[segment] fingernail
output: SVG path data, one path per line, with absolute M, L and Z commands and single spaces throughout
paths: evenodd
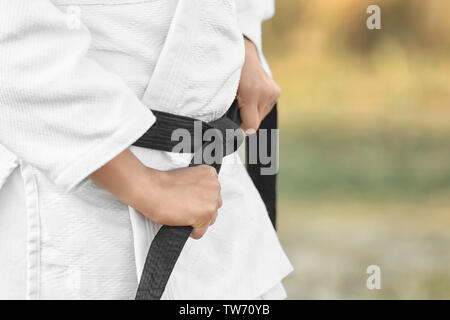
M 246 135 L 252 135 L 256 133 L 256 130 L 252 128 L 250 128 L 245 131 Z

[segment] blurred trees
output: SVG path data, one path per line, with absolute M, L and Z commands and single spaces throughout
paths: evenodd
M 282 86 L 283 92 L 280 103 L 287 109 L 314 112 L 321 110 L 320 119 L 324 119 L 323 113 L 338 115 L 355 123 L 354 116 L 383 121 L 387 118 L 392 119 L 396 117 L 401 120 L 407 116 L 416 119 L 413 125 L 424 124 L 434 126 L 449 127 L 450 111 L 448 107 L 450 100 L 450 1 L 444 0 L 276 0 L 276 16 L 264 24 L 264 41 L 265 51 L 276 79 Z M 381 7 L 382 30 L 369 30 L 366 26 L 367 15 L 366 10 L 372 3 Z M 293 121 L 296 117 L 286 112 L 283 116 Z
M 311 45 L 311 41 L 325 49 L 332 49 L 351 51 L 355 53 L 365 53 L 371 50 L 387 37 L 412 50 L 450 50 L 450 2 L 446 0 L 348 0 L 277 0 L 276 5 L 276 17 L 265 24 L 266 51 L 273 55 L 280 55 L 296 46 Z M 366 9 L 371 3 L 381 6 L 383 30 L 377 32 L 368 30 L 364 25 L 367 17 Z

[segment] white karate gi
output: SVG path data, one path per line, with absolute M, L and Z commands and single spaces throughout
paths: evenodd
M 186 115 L 208 121 L 218 118 L 225 112 L 235 97 L 243 61 L 242 33 L 246 34 L 261 49 L 261 22 L 273 13 L 273 0 L 147 0 L 0 0 L 0 298 L 59 299 L 130 299 L 134 297 L 148 248 L 159 227 L 86 178 L 93 172 L 129 146 L 151 126 L 155 119 L 149 108 Z M 242 163 L 236 163 L 236 155 L 226 156 L 220 175 L 223 203 L 216 222 L 201 240 L 189 239 L 175 267 L 162 298 L 169 299 L 220 299 L 283 298 L 285 294 L 280 282 L 292 269 L 272 227 L 263 203 Z M 147 166 L 162 170 L 187 166 L 191 155 L 167 153 L 131 146 L 132 152 Z

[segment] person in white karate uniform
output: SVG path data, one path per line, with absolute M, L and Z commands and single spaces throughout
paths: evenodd
M 281 299 L 287 296 L 280 282 L 292 269 L 272 226 L 261 198 L 236 153 L 224 158 L 219 177 L 207 166 L 187 168 L 191 155 L 163 152 L 131 146 L 155 122 L 154 109 L 210 121 L 222 117 L 237 95 L 243 122 L 242 129 L 255 129 L 279 97 L 279 89 L 271 77 L 261 50 L 261 23 L 273 14 L 273 0 L 0 0 L 0 299 L 134 299 L 149 246 L 160 225 L 191 225 L 195 229 L 177 261 L 162 299 Z

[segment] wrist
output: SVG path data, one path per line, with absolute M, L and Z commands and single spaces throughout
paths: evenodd
M 163 181 L 164 171 L 160 171 L 152 168 L 144 167 L 142 173 L 134 184 L 134 187 L 131 193 L 131 197 L 129 204 L 135 209 L 140 212 L 148 218 L 158 223 L 158 218 L 156 215 L 158 202 L 160 201 L 161 197 L 161 190 L 164 188 L 162 187 Z

